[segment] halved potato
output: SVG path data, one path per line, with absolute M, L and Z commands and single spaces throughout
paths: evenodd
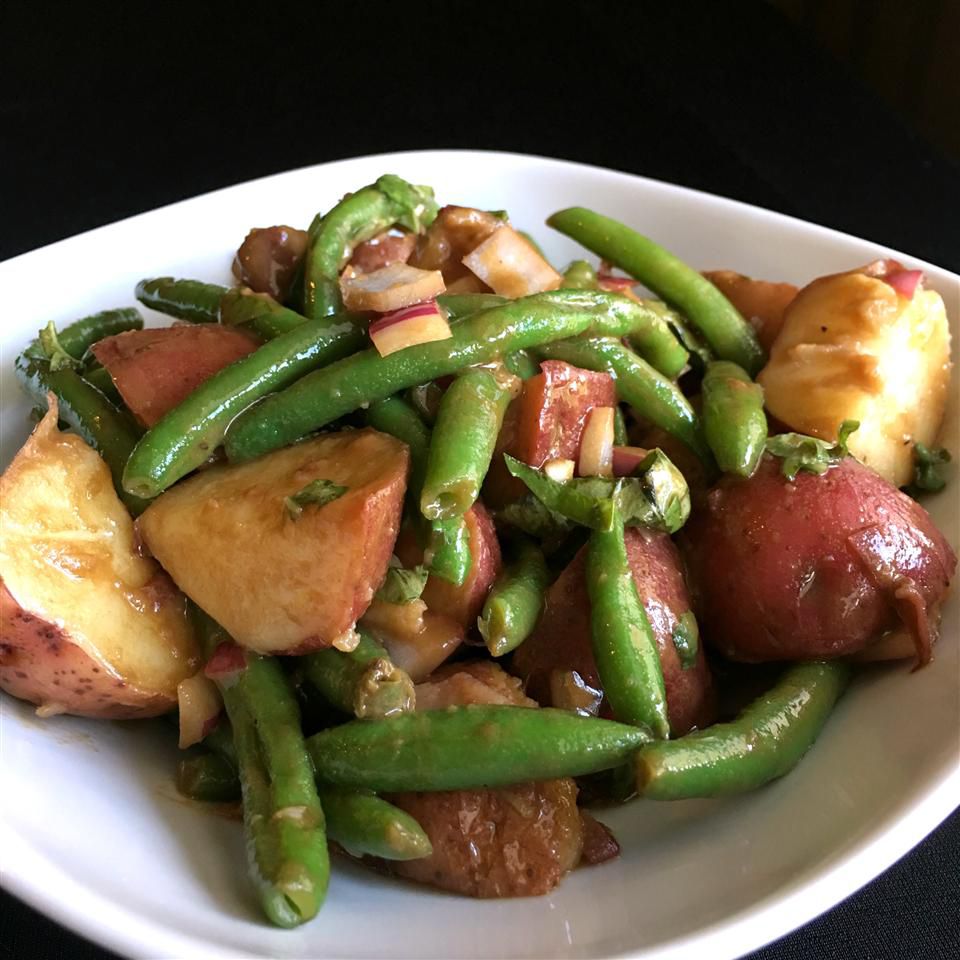
M 0 689 L 37 704 L 44 715 L 65 712 L 87 716 L 118 718 L 154 716 L 176 705 L 178 683 L 197 669 L 198 656 L 183 597 L 154 562 L 137 554 L 133 521 L 117 497 L 107 465 L 81 438 L 58 431 L 58 404 L 50 394 L 48 412 L 0 479 Z
M 358 617 L 366 610 L 385 575 L 398 530 L 409 459 L 407 446 L 392 437 L 369 429 L 325 435 L 266 455 L 247 464 L 215 466 L 187 479 L 159 497 L 137 521 L 144 542 L 184 592 L 228 631 L 239 644 L 262 653 L 304 653 L 331 645 L 349 635 Z M 323 505 L 307 504 L 295 518 L 284 503 L 317 479 L 348 488 L 341 496 Z
M 849 439 L 849 452 L 898 487 L 912 481 L 914 443 L 935 444 L 944 411 L 950 374 L 950 335 L 943 301 L 934 290 L 919 290 L 910 298 L 899 295 L 890 284 L 861 270 L 818 278 L 801 291 L 787 309 L 783 326 L 758 380 L 765 389 L 766 405 L 772 415 L 794 430 L 828 440 L 835 439 L 841 422 L 848 419 L 860 421 L 860 427 Z

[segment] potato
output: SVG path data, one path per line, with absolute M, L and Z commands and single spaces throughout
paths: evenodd
M 503 221 L 492 213 L 478 209 L 448 205 L 442 208 L 432 224 L 417 240 L 416 247 L 407 262 L 423 269 L 441 271 L 449 292 L 470 292 L 460 286 L 456 290 L 450 285 L 462 278 L 474 276 L 462 262 L 462 258 L 467 255 L 503 225 Z M 477 279 L 483 290 L 489 289 Z
M 881 279 L 858 270 L 817 279 L 802 290 L 788 308 L 782 329 L 771 350 L 769 361 L 759 375 L 769 412 L 790 429 L 828 440 L 835 439 L 842 420 L 859 420 L 860 428 L 850 437 L 849 452 L 897 487 L 910 483 L 913 473 L 913 449 L 915 442 L 934 445 L 944 412 L 950 375 L 950 336 L 943 302 L 937 292 L 919 289 L 910 300 Z
M 725 478 L 710 492 L 706 508 L 695 512 L 680 536 L 695 590 L 702 636 L 727 657 L 750 662 L 840 657 L 861 652 L 890 632 L 908 631 L 913 641 L 909 651 L 925 663 L 936 635 L 940 602 L 956 569 L 956 556 L 923 507 L 850 457 L 820 475 L 800 472 L 792 483 L 783 476 L 781 460 L 767 456 L 750 480 Z M 895 646 L 886 641 L 874 654 L 889 656 Z
M 136 548 L 133 523 L 113 488 L 110 472 L 99 456 L 77 436 L 59 433 L 57 399 L 49 395 L 49 411 L 0 479 L 0 689 L 37 704 L 42 714 L 66 712 L 85 716 L 114 718 L 147 717 L 166 712 L 177 703 L 177 684 L 196 670 L 199 660 L 183 597 L 153 561 L 140 556 Z
M 677 736 L 713 721 L 715 699 L 711 676 L 701 647 L 693 665 L 683 670 L 672 635 L 679 618 L 692 608 L 677 551 L 668 535 L 652 533 L 641 528 L 629 528 L 625 535 L 628 557 L 636 584 L 657 641 L 664 677 L 671 734 Z M 547 591 L 544 612 L 534 632 L 514 653 L 513 668 L 526 683 L 527 692 L 543 705 L 554 705 L 551 675 L 556 671 L 576 671 L 584 683 L 596 690 L 602 690 L 591 648 L 590 607 L 585 578 L 586 552 L 584 547 Z
M 304 653 L 336 643 L 349 634 L 385 576 L 399 526 L 409 460 L 406 446 L 392 437 L 369 429 L 324 435 L 243 464 L 214 466 L 182 482 L 158 497 L 137 522 L 143 540 L 181 589 L 231 634 L 238 644 L 262 653 Z M 284 502 L 318 478 L 348 488 L 346 493 L 323 506 L 309 505 L 294 519 Z
M 474 626 L 492 585 L 501 568 L 501 554 L 498 540 L 492 518 L 481 502 L 477 501 L 465 515 L 471 553 L 471 566 L 463 585 L 456 586 L 436 576 L 429 577 L 422 597 L 430 611 L 444 615 L 469 630 Z
M 484 898 L 540 895 L 549 891 L 579 862 L 583 845 L 583 825 L 576 805 L 577 787 L 571 778 L 514 785 L 507 788 L 392 794 L 387 799 L 413 815 L 430 837 L 433 851 L 430 857 L 388 865 L 396 874 L 464 895 Z M 417 709 L 441 709 L 456 704 L 479 703 L 536 707 L 521 691 L 519 681 L 505 673 L 497 664 L 486 661 L 446 666 L 426 683 L 417 685 Z
M 766 350 L 770 349 L 782 326 L 786 309 L 796 296 L 799 288 L 788 283 L 757 280 L 729 270 L 706 271 L 703 275 L 715 285 L 753 327 L 761 344 Z
M 254 351 L 260 342 L 244 329 L 213 324 L 184 325 L 165 328 L 129 331 L 105 338 L 94 345 L 92 351 L 97 360 L 106 368 L 127 406 L 144 425 L 151 427 L 204 382 L 224 367 Z

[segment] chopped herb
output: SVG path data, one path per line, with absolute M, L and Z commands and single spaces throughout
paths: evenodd
M 687 611 L 680 618 L 674 627 L 672 633 L 673 642 L 679 657 L 682 669 L 687 670 L 695 665 L 699 647 L 699 632 L 696 620 L 692 611 Z
M 392 561 L 384 581 L 375 596 L 379 599 L 390 604 L 405 604 L 419 599 L 425 587 L 429 574 L 427 567 L 419 564 L 410 570 Z
M 51 373 L 64 369 L 79 369 L 81 363 L 69 354 L 62 346 L 59 341 L 56 328 L 52 321 L 39 331 L 38 340 L 44 355 L 49 362 Z
M 783 459 L 783 475 L 792 482 L 801 470 L 816 474 L 822 474 L 848 455 L 847 442 L 850 435 L 859 428 L 859 421 L 844 420 L 839 429 L 837 442 L 833 443 L 798 433 L 789 433 L 773 436 L 767 440 L 766 451 Z
M 329 480 L 319 478 L 310 482 L 295 494 L 284 498 L 284 505 L 291 519 L 296 520 L 300 518 L 305 508 L 309 506 L 316 506 L 321 507 L 337 499 L 347 492 L 348 488 L 337 484 Z
M 505 461 L 511 474 L 524 482 L 547 510 L 587 527 L 603 531 L 611 529 L 614 516 L 618 511 L 627 526 L 643 525 L 658 530 L 674 533 L 682 527 L 690 513 L 689 489 L 682 475 L 662 451 L 655 449 L 640 463 L 632 476 L 619 478 L 587 477 L 563 481 L 553 480 L 544 473 L 507 455 Z
M 944 448 L 929 448 L 925 444 L 918 442 L 914 445 L 914 474 L 913 481 L 909 490 L 920 492 L 938 492 L 946 486 L 946 465 L 951 462 L 951 454 Z

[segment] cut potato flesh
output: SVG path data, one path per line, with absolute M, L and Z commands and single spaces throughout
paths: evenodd
M 385 576 L 398 529 L 409 461 L 406 445 L 391 437 L 369 429 L 325 435 L 272 453 L 250 463 L 213 467 L 184 481 L 159 497 L 138 520 L 143 540 L 181 589 L 233 636 L 237 643 L 262 653 L 302 653 L 329 646 L 353 628 Z M 284 502 L 317 480 L 326 480 L 347 490 L 331 502 L 306 504 L 294 519 Z
M 527 240 L 509 226 L 500 227 L 463 259 L 463 263 L 476 276 L 490 287 L 495 293 L 505 297 L 516 298 L 559 288 L 564 279 L 534 248 Z
M 198 657 L 183 598 L 153 561 L 137 555 L 133 522 L 113 489 L 110 472 L 100 457 L 79 437 L 59 432 L 57 400 L 51 394 L 49 411 L 0 479 L 0 578 L 4 587 L 0 609 L 3 641 L 0 650 L 0 687 L 40 705 L 45 713 L 63 712 L 109 717 L 144 716 L 163 712 L 176 704 L 177 684 L 196 669 Z
M 908 300 L 883 281 L 858 271 L 819 278 L 802 290 L 787 310 L 783 328 L 774 343 L 768 363 L 757 378 L 764 388 L 768 410 L 791 429 L 828 440 L 834 439 L 843 420 L 858 420 L 861 425 L 849 440 L 849 452 L 897 487 L 910 483 L 913 472 L 913 447 L 918 441 L 931 446 L 936 441 L 946 402 L 950 371 L 950 335 L 943 301 L 935 291 L 921 290 Z

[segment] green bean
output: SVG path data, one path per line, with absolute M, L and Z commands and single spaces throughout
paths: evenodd
M 102 393 L 110 402 L 119 407 L 123 401 L 108 371 L 101 366 L 85 369 L 82 373 L 83 379 Z
M 635 409 L 645 418 L 685 443 L 705 464 L 712 466 L 712 455 L 703 438 L 701 425 L 695 411 L 676 385 L 660 374 L 634 353 L 613 338 L 576 338 L 543 345 L 536 351 L 543 357 L 563 360 L 586 369 L 609 372 L 614 376 L 618 398 Z
M 223 757 L 214 753 L 207 753 L 185 758 L 178 764 L 177 785 L 178 792 L 191 799 L 203 802 L 235 802 L 241 799 L 241 790 L 236 767 Z
M 489 293 L 474 293 L 472 294 L 442 294 L 437 299 L 438 304 L 444 308 L 449 322 L 454 323 L 475 313 L 508 303 L 508 298 Z
M 224 292 L 220 305 L 220 322 L 226 325 L 244 325 L 253 330 L 265 340 L 270 340 L 289 332 L 305 323 L 307 318 L 278 303 L 267 295 L 239 289 L 232 289 Z
M 503 656 L 515 649 L 532 633 L 543 608 L 545 592 L 549 583 L 549 575 L 542 551 L 533 541 L 518 537 L 513 545 L 514 556 L 497 578 L 485 602 L 478 624 L 478 629 L 491 655 L 495 657 Z
M 370 856 L 393 861 L 403 861 L 426 857 L 432 853 L 432 846 L 428 836 L 412 816 L 374 794 L 350 791 L 334 787 L 319 789 L 322 806 L 327 817 L 328 833 L 347 852 L 355 857 Z
M 415 409 L 402 398 L 395 396 L 372 403 L 366 412 L 367 424 L 398 439 L 407 444 L 410 456 L 410 467 L 406 492 L 407 512 L 409 517 L 422 519 L 419 508 L 421 492 L 425 475 L 430 445 L 430 432 Z
M 598 279 L 597 272 L 591 264 L 584 260 L 575 260 L 570 263 L 563 274 L 563 287 L 579 289 L 598 289 Z
M 671 742 L 654 744 L 641 750 L 635 760 L 638 790 L 641 796 L 662 800 L 730 796 L 754 789 L 789 772 L 813 745 L 849 679 L 850 667 L 841 661 L 802 663 L 789 668 L 774 688 L 745 709 L 736 720 L 692 733 Z
M 431 791 L 493 787 L 544 779 L 583 775 L 619 765 L 650 739 L 643 729 L 554 709 L 473 705 L 406 714 L 386 720 L 357 720 L 320 732 L 306 741 L 321 780 L 330 784 L 381 791 Z
M 432 381 L 417 385 L 406 391 L 405 397 L 426 425 L 432 427 L 435 421 L 440 402 L 444 392 L 437 382 Z
M 368 855 L 390 860 L 406 860 L 429 856 L 432 851 L 429 839 L 417 822 L 407 813 L 373 794 L 350 791 L 335 787 L 318 787 L 318 795 L 326 820 L 328 837 L 356 857 Z M 240 799 L 240 786 L 237 774 L 237 759 L 233 736 L 229 722 L 222 722 L 204 738 L 203 745 L 213 751 L 181 761 L 178 779 L 179 792 L 196 800 L 226 802 Z
M 424 556 L 424 560 L 432 574 L 460 587 L 466 580 L 472 565 L 472 555 L 470 545 L 470 534 L 463 515 L 432 521 L 430 525 L 429 541 Z
M 147 506 L 146 502 L 123 488 L 122 478 L 125 467 L 141 433 L 130 417 L 113 405 L 102 393 L 73 370 L 68 368 L 52 371 L 48 362 L 28 356 L 26 352 L 15 360 L 15 371 L 25 391 L 40 409 L 47 409 L 47 392 L 53 392 L 58 398 L 59 416 L 99 453 L 109 468 L 119 496 L 132 514 L 137 515 Z
M 656 640 L 637 590 L 625 546 L 623 524 L 618 515 L 611 531 L 593 531 L 588 546 L 586 578 L 591 609 L 591 627 L 592 649 L 602 687 L 617 720 L 651 730 L 656 737 L 665 738 L 669 736 L 665 686 Z
M 306 323 L 263 345 L 254 352 L 214 374 L 148 431 L 133 450 L 124 473 L 124 487 L 128 492 L 145 497 L 154 497 L 206 461 L 221 442 L 227 426 L 239 412 L 258 399 L 295 381 L 310 369 L 351 353 L 363 343 L 363 333 L 348 319 L 328 317 Z
M 506 354 L 503 358 L 503 364 L 510 373 L 524 381 L 540 373 L 540 365 L 532 355 L 523 349 Z
M 619 267 L 668 302 L 678 307 L 703 334 L 720 359 L 733 360 L 754 376 L 764 363 L 764 353 L 751 327 L 712 283 L 658 244 L 614 220 L 584 208 L 572 207 L 555 213 L 546 221 L 549 225 L 580 243 L 595 254 Z
M 248 460 L 293 441 L 358 408 L 412 386 L 499 358 L 502 354 L 589 331 L 602 335 L 623 336 L 645 320 L 644 308 L 624 298 L 601 292 L 561 290 L 529 296 L 472 315 L 453 325 L 451 338 L 413 346 L 383 357 L 374 349 L 365 350 L 302 378 L 295 385 L 267 399 L 233 421 L 226 439 L 227 455 L 234 461 Z
M 135 295 L 142 304 L 164 314 L 195 323 L 214 323 L 219 321 L 221 299 L 228 289 L 220 285 L 205 283 L 197 280 L 175 279 L 171 277 L 160 277 L 141 280 L 137 285 Z
M 304 657 L 302 663 L 306 677 L 330 704 L 343 712 L 359 717 L 386 717 L 414 709 L 415 700 L 414 686 L 407 673 L 394 665 L 382 645 L 362 629 L 358 646 L 349 653 L 331 648 L 315 652 Z
M 448 388 L 440 404 L 432 436 L 420 504 L 423 515 L 431 520 L 442 520 L 465 514 L 476 500 L 489 466 L 506 409 L 511 397 L 510 384 L 491 370 L 476 368 L 461 374 Z
M 338 275 L 350 259 L 356 246 L 399 223 L 416 233 L 430 224 L 436 215 L 438 208 L 430 188 L 414 186 L 396 176 L 388 174 L 379 178 L 375 183 L 345 197 L 325 215 L 316 217 L 310 227 L 304 274 L 304 314 L 313 319 L 333 314 L 342 309 Z
M 749 477 L 754 473 L 764 452 L 767 435 L 767 424 L 764 412 L 764 394 L 761 386 L 753 382 L 741 367 L 728 361 L 715 361 L 708 365 L 702 381 L 702 418 L 705 437 L 722 471 Z
M 624 446 L 629 444 L 629 439 L 625 417 L 622 409 L 618 404 L 615 408 L 614 419 L 614 444 L 617 446 Z
M 279 926 L 292 927 L 313 917 L 323 902 L 329 881 L 329 858 L 326 842 L 324 816 L 317 793 L 311 761 L 306 751 L 295 697 L 278 661 L 247 652 L 245 667 L 226 681 L 218 684 L 233 731 L 240 777 L 251 873 L 267 916 Z M 208 659 L 219 644 L 231 641 L 227 634 L 198 608 L 193 613 L 204 655 Z
M 142 329 L 143 320 L 137 308 L 119 308 L 100 312 L 71 323 L 58 332 L 58 339 L 61 347 L 75 359 L 82 360 L 87 350 L 99 340 L 124 332 Z

